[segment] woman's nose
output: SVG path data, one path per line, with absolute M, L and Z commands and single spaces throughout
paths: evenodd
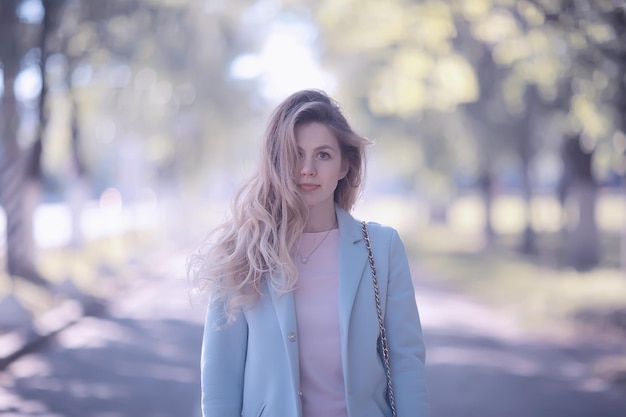
M 314 176 L 316 172 L 315 169 L 314 163 L 312 159 L 313 158 L 308 158 L 304 157 L 302 161 L 301 170 L 301 175 L 304 176 Z

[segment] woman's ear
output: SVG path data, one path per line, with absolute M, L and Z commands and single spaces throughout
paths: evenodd
M 340 173 L 340 180 L 345 178 L 346 177 L 348 172 L 349 172 L 350 165 L 348 161 L 345 158 L 342 163 L 342 165 Z

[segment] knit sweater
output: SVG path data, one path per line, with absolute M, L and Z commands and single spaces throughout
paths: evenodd
M 294 291 L 294 295 L 299 343 L 300 381 L 303 417 L 347 417 L 345 397 L 344 378 L 342 369 L 340 337 L 338 317 L 338 252 L 339 230 L 334 229 L 329 232 L 311 233 L 304 233 L 297 249 L 296 263 L 299 275 L 297 286 Z M 302 260 L 302 256 L 307 256 L 306 264 Z

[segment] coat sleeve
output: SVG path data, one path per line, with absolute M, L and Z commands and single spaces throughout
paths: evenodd
M 405 248 L 397 232 L 393 230 L 389 247 L 389 265 L 385 311 L 385 321 L 391 366 L 392 379 L 398 415 L 404 416 L 427 417 L 429 413 L 425 375 L 425 348 L 419 315 L 416 303 L 414 289 Z
M 244 314 L 238 314 L 234 323 L 225 324 L 222 305 L 210 305 L 207 311 L 203 337 L 201 357 L 201 374 L 202 408 L 203 417 L 241 417 L 245 362 L 246 358 L 248 329 Z

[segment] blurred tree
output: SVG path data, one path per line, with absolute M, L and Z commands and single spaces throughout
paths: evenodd
M 318 15 L 324 30 L 328 61 L 346 75 L 357 65 L 371 70 L 360 71 L 357 84 L 350 76 L 350 82 L 343 84 L 350 94 L 365 94 L 375 123 L 382 117 L 404 126 L 404 131 L 419 141 L 425 155 L 426 171 L 414 164 L 414 169 L 424 172 L 452 172 L 461 165 L 464 173 L 478 178 L 481 172 L 490 171 L 497 175 L 498 160 L 511 154 L 519 155 L 523 168 L 528 167 L 536 151 L 533 138 L 529 133 L 530 114 L 524 106 L 523 71 L 516 72 L 510 65 L 501 65 L 494 53 L 494 42 L 520 36 L 524 33 L 515 16 L 505 7 L 463 2 L 446 2 L 434 0 L 409 3 L 400 0 L 386 3 L 366 2 L 351 6 L 345 1 L 341 7 L 330 1 Z M 432 173 L 415 185 L 421 188 L 432 189 L 431 184 L 442 184 L 430 180 Z M 529 222 L 524 247 L 530 252 L 534 246 Z M 530 183 L 523 181 L 527 201 L 532 196 Z M 346 36 L 346 22 L 351 19 L 358 21 Z M 522 180 L 529 177 L 523 173 Z
M 48 103 L 49 86 L 47 65 L 52 54 L 62 52 L 58 41 L 64 31 L 59 31 L 66 5 L 74 2 L 67 0 L 20 1 L 12 0 L 3 3 L 0 7 L 2 37 L 0 41 L 0 59 L 3 65 L 4 89 L 2 98 L 3 116 L 3 149 L 0 176 L 2 202 L 6 215 L 7 229 L 7 270 L 12 277 L 20 277 L 43 287 L 50 288 L 50 284 L 37 270 L 35 258 L 36 247 L 33 232 L 33 214 L 39 198 L 39 189 L 42 175 L 41 158 L 51 109 Z M 32 98 L 22 98 L 21 104 L 17 99 L 16 80 L 21 71 L 28 65 L 32 65 L 34 55 L 37 61 L 40 89 Z M 28 113 L 34 110 L 37 114 L 36 122 L 29 122 Z M 38 83 L 31 81 L 29 87 Z M 75 134 L 73 142 L 78 142 Z
M 545 152 L 557 153 L 563 139 L 579 131 L 581 148 L 590 153 L 602 142 L 610 146 L 614 128 L 621 125 L 624 112 L 615 93 L 624 87 L 623 72 L 619 68 L 624 59 L 623 3 L 600 0 L 561 1 L 547 0 L 526 1 L 488 0 L 474 2 L 429 0 L 414 2 L 399 0 L 384 2 L 347 0 L 342 2 L 326 1 L 313 11 L 320 26 L 327 65 L 338 69 L 342 89 L 348 97 L 353 95 L 365 114 L 371 117 L 373 127 L 403 135 L 399 140 L 412 139 L 418 141 L 423 156 L 416 160 L 412 177 L 437 170 L 449 173 L 456 164 L 473 164 L 471 171 L 478 177 L 481 165 L 497 174 L 499 161 L 515 158 L 519 161 L 521 186 L 526 202 L 526 225 L 520 247 L 528 254 L 537 250 L 532 226 L 530 204 L 538 179 L 534 170 L 535 160 Z M 581 243 L 571 257 L 572 262 L 582 261 L 581 252 L 587 253 L 587 268 L 597 263 L 598 241 L 576 234 L 570 239 Z M 582 230 L 596 230 L 593 212 L 582 208 L 594 203 L 593 194 L 587 193 L 580 206 Z M 420 186 L 441 183 L 426 179 Z
M 544 15 L 548 23 L 567 34 L 575 66 L 571 72 L 565 75 L 567 97 L 565 105 L 572 120 L 571 130 L 564 135 L 563 151 L 564 169 L 562 182 L 563 192 L 577 203 L 577 215 L 573 222 L 568 248 L 569 262 L 579 270 L 594 268 L 600 262 L 600 250 L 595 208 L 598 190 L 597 165 L 593 163 L 597 149 L 612 149 L 614 170 L 620 172 L 625 179 L 626 171 L 620 164 L 620 154 L 624 154 L 624 149 L 620 150 L 615 138 L 623 136 L 626 129 L 626 109 L 624 95 L 626 88 L 626 3 L 597 0 L 585 0 L 560 2 L 536 0 L 532 2 Z
M 20 277 L 40 286 L 48 287 L 49 283 L 39 273 L 35 265 L 35 247 L 32 224 L 32 216 L 36 202 L 39 177 L 38 161 L 42 142 L 20 126 L 27 127 L 24 115 L 28 110 L 28 103 L 20 103 L 17 98 L 16 81 L 21 70 L 32 62 L 32 56 L 41 51 L 41 45 L 37 44 L 38 22 L 29 21 L 27 17 L 19 18 L 21 2 L 16 0 L 9 0 L 0 4 L 0 61 L 2 62 L 4 87 L 2 98 L 2 111 L 0 115 L 0 124 L 2 128 L 2 157 L 0 165 L 0 192 L 2 205 L 6 215 L 6 268 L 11 277 Z M 49 22 L 44 19 L 44 25 Z
M 239 35 L 238 20 L 250 2 L 234 2 L 226 8 L 211 8 L 199 2 L 152 0 L 112 17 L 103 18 L 100 11 L 92 10 L 92 3 L 83 4 L 80 22 L 69 39 L 67 55 L 70 60 L 73 81 L 70 87 L 78 107 L 82 134 L 92 139 L 83 143 L 84 160 L 93 175 L 97 190 L 110 186 L 119 187 L 125 200 L 132 201 L 137 198 L 138 188 L 152 184 L 164 193 L 179 193 L 186 185 L 205 182 L 206 167 L 224 168 L 232 161 L 234 151 L 244 149 L 247 141 L 228 142 L 224 137 L 236 137 L 247 122 L 249 91 L 230 82 L 228 72 L 231 61 L 245 49 L 245 42 Z M 182 202 L 178 195 L 174 201 Z
M 42 174 L 53 179 L 61 188 L 90 187 L 81 199 L 110 186 L 120 187 L 129 201 L 139 198 L 138 191 L 142 186 L 170 183 L 169 190 L 178 190 L 201 176 L 209 165 L 224 167 L 249 143 L 245 139 L 227 153 L 224 136 L 237 136 L 247 121 L 249 89 L 230 82 L 228 73 L 231 61 L 249 47 L 249 40 L 240 34 L 239 19 L 253 3 L 238 0 L 226 7 L 191 1 L 151 0 L 142 2 L 115 0 L 104 2 L 87 2 L 79 0 L 9 0 L 0 4 L 0 56 L 3 78 L 2 111 L 0 115 L 3 148 L 0 180 L 2 203 L 7 215 L 7 269 L 12 276 L 19 276 L 43 286 L 50 286 L 35 267 L 35 245 L 32 227 L 34 209 L 38 201 L 38 189 Z M 22 69 L 33 63 L 39 67 L 41 90 L 26 102 L 18 102 L 15 83 Z M 25 130 L 27 112 L 38 114 L 29 131 Z

